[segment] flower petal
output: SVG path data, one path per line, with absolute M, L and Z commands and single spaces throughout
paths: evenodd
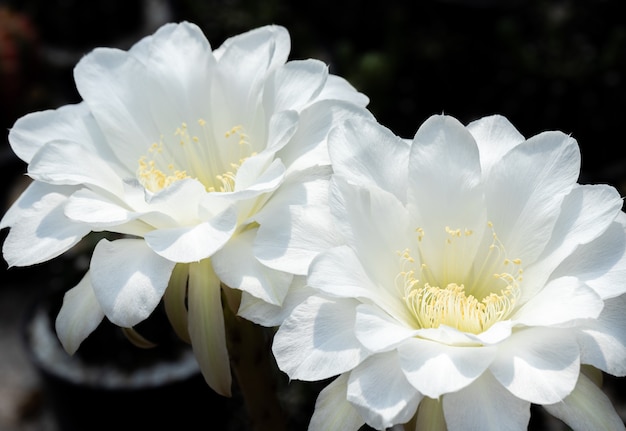
M 277 327 L 282 323 L 296 306 L 303 302 L 309 297 L 313 295 L 316 291 L 306 285 L 304 276 L 295 276 L 281 305 L 274 305 L 260 299 L 245 292 L 242 292 L 240 305 L 237 314 L 242 317 L 255 323 L 268 327 Z
M 146 319 L 153 311 L 159 303 L 165 291 L 175 263 L 165 259 L 156 254 L 140 239 L 121 239 L 111 242 L 103 238 L 95 247 L 92 258 L 90 272 L 94 292 L 107 318 L 116 325 L 129 328 Z
M 209 222 L 199 224 L 195 226 L 154 230 L 145 234 L 145 242 L 154 252 L 171 261 L 183 263 L 196 262 L 209 257 L 222 247 L 229 239 L 236 227 L 234 210 L 230 208 L 226 212 L 222 213 L 221 217 L 217 217 Z
M 577 328 L 580 332 L 578 336 L 578 342 L 581 347 L 581 362 L 593 366 L 613 375 L 626 376 L 626 335 L 626 296 L 619 297 L 606 300 L 604 308 L 598 318 L 584 322 Z
M 561 277 L 550 282 L 521 308 L 512 318 L 515 323 L 530 326 L 548 326 L 560 324 L 577 319 L 596 318 L 602 310 L 604 303 L 597 293 L 574 277 Z M 556 308 L 554 304 L 560 304 Z
M 187 292 L 189 273 L 189 268 L 188 264 L 177 264 L 174 268 L 170 277 L 169 283 L 163 298 L 165 311 L 172 327 L 178 336 L 184 341 L 191 344 L 188 327 Z
M 98 302 L 92 287 L 89 271 L 77 285 L 65 293 L 62 305 L 55 322 L 56 331 L 60 341 L 66 351 L 71 355 L 77 351 L 81 343 L 97 328 L 104 317 L 104 313 Z
M 12 149 L 18 157 L 28 163 L 44 144 L 54 140 L 63 139 L 70 139 L 76 142 L 88 141 L 90 137 L 88 132 L 91 128 L 80 128 L 89 114 L 87 105 L 83 103 L 71 105 L 66 105 L 54 110 L 48 110 L 30 113 L 18 119 L 9 132 L 8 138 Z
M 480 223 L 484 223 L 484 205 L 482 194 L 480 165 L 478 148 L 472 136 L 458 120 L 447 116 L 432 116 L 421 125 L 414 138 L 411 148 L 408 172 L 409 190 L 408 198 L 413 213 L 419 216 L 418 223 L 429 228 L 429 236 L 436 234 L 430 231 L 441 225 L 441 235 L 445 235 L 444 226 L 450 226 L 454 229 L 467 227 L 473 229 Z M 422 204 L 428 202 L 427 206 Z
M 354 118 L 374 118 L 370 112 L 363 108 L 341 100 L 323 100 L 315 103 L 300 112 L 300 118 L 297 131 L 292 138 L 291 143 L 279 151 L 277 155 L 290 170 L 296 170 L 305 169 L 317 165 L 330 165 L 330 160 L 328 151 L 327 138 L 330 130 L 336 125 L 347 119 Z
M 383 297 L 368 276 L 359 259 L 352 249 L 346 246 L 338 246 L 320 254 L 312 261 L 307 281 L 310 286 L 333 296 L 349 298 L 369 298 L 380 304 L 383 299 Z M 341 261 L 341 265 L 336 264 Z
M 483 174 L 487 174 L 493 165 L 497 164 L 504 155 L 512 148 L 525 141 L 525 139 L 509 121 L 509 120 L 500 115 L 492 115 L 474 121 L 467 125 L 467 128 L 474 138 L 479 148 L 481 168 Z
M 222 307 L 220 282 L 213 270 L 209 258 L 198 263 L 190 264 L 189 269 L 189 287 L 188 291 L 189 323 L 189 333 L 193 350 L 207 384 L 218 393 L 225 396 L 230 396 L 232 383 L 230 366 L 226 343 L 223 311 Z
M 335 379 L 324 388 L 319 394 L 315 404 L 315 409 L 309 425 L 308 430 L 313 431 L 358 431 L 365 422 L 351 403 L 347 401 L 346 397 L 348 378 L 348 374 L 342 374 Z
M 29 175 L 36 180 L 52 184 L 67 185 L 78 185 L 95 186 L 119 196 L 123 193 L 122 178 L 117 174 L 122 168 L 115 169 L 111 167 L 118 162 L 109 157 L 105 157 L 101 154 L 95 154 L 93 150 L 80 143 L 64 140 L 57 140 L 45 144 L 32 158 L 28 168 Z
M 508 391 L 489 373 L 484 373 L 467 387 L 457 392 L 446 394 L 443 398 L 443 407 L 448 431 L 483 430 L 489 430 L 510 431 L 527 429 L 530 418 L 530 403 L 516 397 Z
M 362 347 L 356 338 L 353 331 L 355 315 L 355 302 L 350 300 L 340 300 L 332 301 L 319 297 L 311 297 L 294 309 L 290 316 L 283 322 L 275 336 L 272 349 L 279 368 L 294 379 L 311 380 L 320 380 L 331 377 L 352 369 L 362 361 L 369 353 Z
M 396 347 L 403 341 L 416 335 L 416 330 L 403 324 L 390 316 L 378 307 L 368 304 L 362 304 L 357 307 L 356 312 L 355 334 L 363 346 L 369 350 L 376 353 L 387 351 Z
M 574 388 L 578 375 L 580 366 L 578 345 L 568 331 L 542 327 L 538 327 L 515 331 L 509 338 L 498 345 L 498 356 L 490 366 L 490 370 L 499 382 L 514 395 L 529 402 L 539 404 L 548 404 L 558 402 L 567 396 Z
M 454 346 L 417 338 L 407 340 L 398 347 L 400 365 L 410 383 L 421 393 L 431 398 L 437 398 L 444 394 L 457 391 L 470 384 L 486 370 L 496 355 L 496 349 L 491 346 L 474 347 Z
M 347 398 L 369 425 L 377 429 L 386 429 L 396 424 L 404 423 L 410 420 L 415 413 L 422 396 L 408 381 L 400 369 L 396 352 L 372 355 L 350 372 L 347 389 Z
M 562 420 L 574 430 L 579 431 L 588 431 L 609 430 L 614 431 L 625 430 L 624 422 L 616 412 L 609 398 L 589 379 L 585 375 L 581 373 L 574 389 L 567 397 L 560 402 L 543 406 L 547 411 L 554 416 Z
M 257 229 L 250 229 L 231 238 L 225 246 L 214 254 L 212 259 L 214 270 L 221 281 L 231 288 L 242 290 L 267 302 L 276 305 L 280 305 L 288 291 L 293 275 L 267 267 L 254 258 L 252 247 Z
M 369 98 L 364 94 L 359 92 L 345 79 L 336 75 L 329 74 L 324 87 L 316 100 L 340 100 L 349 102 L 358 106 L 366 107 L 369 103 Z
M 44 262 L 58 256 L 71 248 L 90 232 L 91 228 L 85 224 L 72 222 L 64 215 L 64 206 L 67 202 L 68 198 L 76 189 L 70 186 L 52 186 L 36 181 L 32 182 L 5 214 L 0 222 L 0 228 L 11 227 L 3 245 L 3 256 L 10 266 L 26 266 Z
M 559 216 L 549 241 L 537 263 L 525 273 L 526 288 L 523 293 L 527 297 L 531 296 L 537 289 L 528 289 L 529 286 L 543 286 L 556 267 L 568 257 L 580 244 L 587 244 L 603 234 L 615 220 L 622 207 L 622 200 L 614 188 L 603 185 L 583 185 L 574 187 L 572 191 L 564 198 Z M 597 253 L 590 253 L 585 260 L 596 262 Z M 574 272 L 568 275 L 576 276 L 578 271 L 574 268 Z M 598 262 L 597 266 L 604 265 Z
M 368 187 L 379 187 L 395 195 L 399 201 L 406 202 L 406 183 L 408 164 L 409 146 L 401 139 L 385 128 L 374 121 L 361 118 L 349 119 L 335 127 L 328 136 L 328 147 L 335 174 L 346 177 L 352 183 Z
M 278 112 L 288 110 L 298 110 L 305 106 L 319 95 L 326 82 L 328 74 L 328 66 L 318 60 L 308 59 L 291 61 L 276 70 L 266 82 L 263 94 L 263 102 L 266 112 Z
M 526 266 L 534 263 L 543 250 L 550 237 L 560 211 L 562 199 L 574 186 L 579 175 L 580 163 L 580 153 L 575 140 L 560 132 L 544 132 L 511 149 L 491 170 L 485 181 L 485 191 L 487 212 L 501 242 L 506 245 L 507 251 L 510 256 L 522 258 Z
M 626 285 L 623 281 L 626 276 L 626 231 L 623 221 L 616 221 L 607 229 L 605 233 L 591 242 L 580 246 L 562 262 L 552 275 L 552 277 L 557 277 L 570 275 L 578 278 L 596 291 L 603 299 L 615 297 L 626 293 Z

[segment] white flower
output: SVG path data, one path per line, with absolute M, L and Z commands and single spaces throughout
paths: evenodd
M 68 293 L 57 321 L 57 331 L 67 351 L 73 352 L 105 316 L 118 326 L 130 328 L 149 316 L 165 295 L 168 314 L 180 336 L 190 340 L 208 384 L 220 394 L 230 394 L 230 371 L 224 333 L 221 291 L 236 310 L 240 299 L 230 288 L 242 289 L 245 304 L 261 301 L 279 308 L 294 276 L 266 265 L 256 257 L 256 234 L 271 238 L 281 226 L 275 219 L 280 207 L 317 201 L 313 185 L 330 174 L 325 135 L 336 121 L 349 117 L 372 117 L 364 108 L 368 100 L 341 78 L 330 74 L 326 65 L 316 60 L 287 61 L 290 48 L 289 34 L 283 27 L 267 26 L 233 37 L 213 51 L 198 26 L 185 23 L 166 25 L 128 50 L 97 49 L 84 57 L 75 68 L 75 81 L 83 103 L 28 115 L 18 120 L 8 136 L 14 152 L 27 163 L 33 182 L 2 219 L 1 227 L 11 227 L 2 251 L 11 266 L 24 266 L 46 261 L 67 251 L 91 231 L 112 232 L 122 238 L 101 240 L 94 249 L 88 275 Z
M 624 430 L 623 424 L 606 396 L 580 369 L 585 364 L 614 375 L 626 376 L 626 221 L 618 191 L 607 185 L 577 185 L 581 157 L 575 139 L 558 132 L 546 132 L 525 140 L 503 116 L 486 117 L 465 127 L 449 116 L 433 116 L 421 126 L 412 142 L 401 139 L 370 120 L 350 120 L 330 133 L 328 146 L 335 173 L 330 183 L 331 225 L 343 234 L 344 243 L 319 254 L 311 264 L 307 283 L 318 292 L 293 309 L 275 336 L 273 350 L 280 368 L 293 379 L 320 380 L 337 376 L 319 395 L 310 430 L 357 430 L 364 422 L 377 429 L 408 423 L 405 429 L 493 430 L 522 430 L 528 426 L 531 403 L 539 404 L 577 430 Z

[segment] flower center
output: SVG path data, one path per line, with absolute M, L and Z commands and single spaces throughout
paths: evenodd
M 493 230 L 493 225 L 489 223 L 492 233 L 492 242 L 484 252 L 476 251 L 474 261 L 465 269 L 451 268 L 447 265 L 440 265 L 438 274 L 432 271 L 427 261 L 430 256 L 443 256 L 444 261 L 449 261 L 451 256 L 459 256 L 474 240 L 472 231 L 446 228 L 446 238 L 441 246 L 444 250 L 425 250 L 421 244 L 425 234 L 423 229 L 418 228 L 418 258 L 420 262 L 416 263 L 409 249 L 399 252 L 403 268 L 396 278 L 396 282 L 403 289 L 405 302 L 420 328 L 436 328 L 443 324 L 462 331 L 477 334 L 486 330 L 495 323 L 504 319 L 511 313 L 520 295 L 520 285 L 522 278 L 521 260 L 507 258 L 505 250 Z M 457 277 L 462 274 L 461 279 L 451 280 L 450 273 Z M 459 265 L 463 265 L 464 261 L 458 260 Z
M 237 172 L 244 160 L 256 154 L 252 149 L 242 125 L 236 126 L 227 131 L 223 137 L 214 138 L 207 129 L 205 120 L 199 119 L 192 128 L 184 121 L 169 138 L 162 135 L 158 142 L 154 142 L 147 151 L 146 155 L 141 156 L 138 161 L 137 178 L 146 189 L 152 192 L 157 192 L 182 179 L 193 178 L 203 183 L 208 192 L 229 192 L 234 191 Z M 237 145 L 231 145 L 234 139 Z

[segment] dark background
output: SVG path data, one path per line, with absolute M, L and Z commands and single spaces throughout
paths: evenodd
M 268 0 L 170 0 L 0 0 L 0 126 L 4 132 L 0 134 L 1 213 L 22 188 L 25 166 L 13 155 L 6 140 L 7 132 L 17 118 L 29 112 L 81 101 L 73 85 L 72 69 L 80 57 L 98 45 L 126 48 L 165 22 L 186 20 L 199 24 L 214 48 L 228 37 L 265 24 L 281 24 L 289 30 L 292 41 L 291 59 L 318 58 L 329 64 L 331 72 L 342 76 L 371 98 L 369 108 L 381 123 L 402 137 L 411 138 L 421 123 L 432 114 L 446 112 L 465 123 L 495 113 L 505 115 L 526 138 L 546 130 L 561 130 L 579 140 L 583 162 L 580 182 L 611 183 L 623 194 L 626 187 L 626 144 L 623 131 L 626 111 L 626 19 L 621 12 L 622 0 L 556 1 L 536 0 L 358 1 L 318 0 L 313 2 Z M 67 267 L 61 262 L 5 271 L 6 264 L 0 263 L 0 289 L 17 278 L 21 280 L 64 273 Z

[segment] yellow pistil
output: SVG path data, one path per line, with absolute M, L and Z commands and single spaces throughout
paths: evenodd
M 398 252 L 402 262 L 402 269 L 396 278 L 396 284 L 402 289 L 404 299 L 408 309 L 414 317 L 419 328 L 436 328 L 443 324 L 462 331 L 477 334 L 486 330 L 495 323 L 504 319 L 511 313 L 520 295 L 520 285 L 522 277 L 521 259 L 502 258 L 504 248 L 493 231 L 493 225 L 488 223 L 492 231 L 493 241 L 488 250 L 483 262 L 474 262 L 474 270 L 469 272 L 463 280 L 445 281 L 448 273 L 456 274 L 453 268 L 446 268 L 443 274 L 434 274 L 426 262 L 428 254 L 421 246 L 425 233 L 421 227 L 416 230 L 419 247 L 419 271 L 414 270 L 415 260 L 408 249 Z M 455 242 L 456 238 L 472 236 L 473 232 L 468 229 L 453 229 L 446 227 L 447 236 L 442 247 L 453 247 L 447 252 L 454 257 L 460 251 L 453 248 L 464 246 Z
M 157 192 L 166 188 L 176 181 L 187 178 L 193 178 L 203 183 L 208 192 L 231 192 L 235 190 L 235 186 L 237 171 L 246 159 L 256 154 L 252 149 L 248 136 L 241 125 L 235 126 L 225 133 L 225 138 L 236 137 L 239 149 L 233 151 L 227 147 L 217 148 L 219 144 L 207 130 L 207 122 L 200 118 L 196 125 L 183 122 L 175 130 L 168 140 L 161 135 L 159 142 L 152 143 L 148 149 L 147 154 L 140 157 L 138 161 L 137 178 L 146 189 L 152 192 Z M 191 130 L 199 132 L 197 136 Z

